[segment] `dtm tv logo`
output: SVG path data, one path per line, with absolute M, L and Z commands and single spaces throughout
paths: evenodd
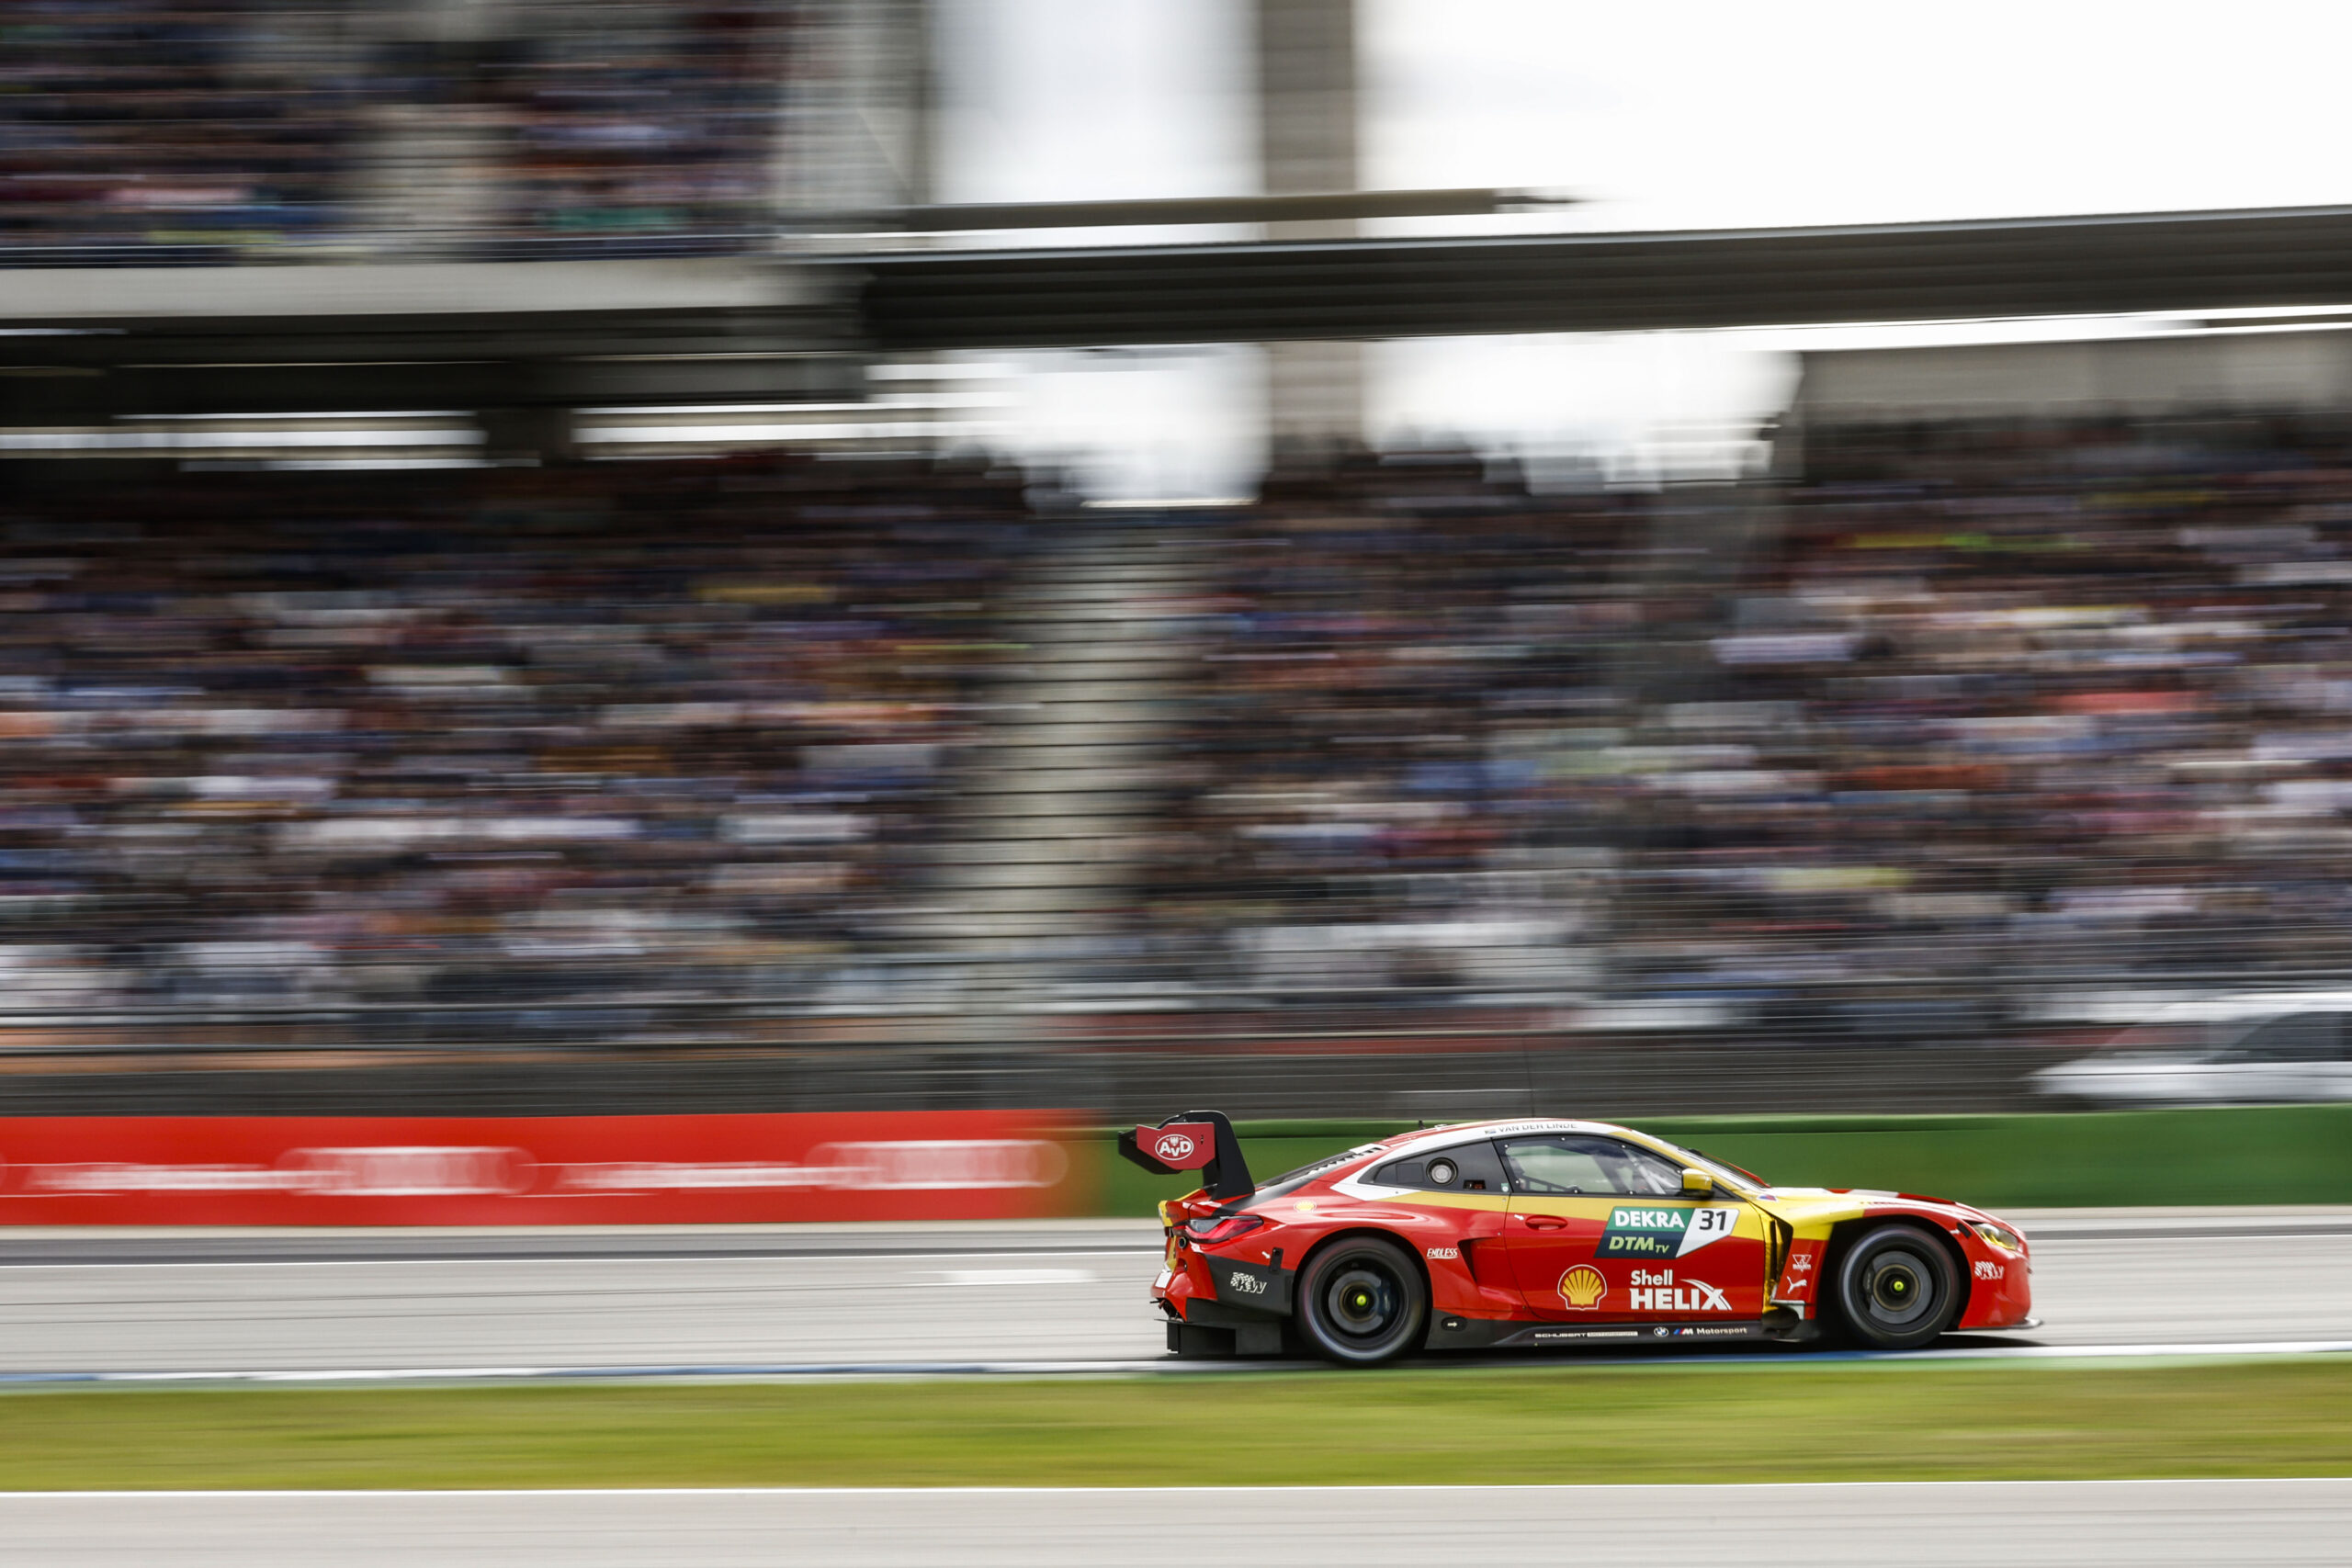
M 1694 1206 L 1647 1206 L 1620 1205 L 1612 1207 L 1597 1255 L 1602 1258 L 1673 1258 L 1686 1256 L 1733 1234 L 1739 1210 L 1736 1205 Z

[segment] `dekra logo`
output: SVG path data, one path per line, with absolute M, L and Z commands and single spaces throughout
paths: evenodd
M 1733 1234 L 1738 1208 L 1733 1205 L 1660 1207 L 1613 1205 L 1597 1252 L 1601 1258 L 1632 1257 L 1667 1258 L 1681 1257 Z

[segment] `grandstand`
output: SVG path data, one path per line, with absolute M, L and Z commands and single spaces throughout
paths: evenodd
M 1826 1077 L 1907 1043 L 1963 1096 L 2015 1095 L 2018 1063 L 2154 996 L 2258 978 L 2341 981 L 2343 596 L 2352 363 L 2330 314 L 2352 299 L 2352 218 L 2334 209 L 1747 233 L 1391 240 L 1353 236 L 1351 212 L 1442 212 L 1503 193 L 1304 194 L 1299 172 L 1193 216 L 1266 231 L 1231 243 L 975 251 L 817 230 L 959 221 L 876 136 L 920 90 L 901 17 L 805 0 L 345 8 L 150 1 L 27 9 L 0 130 L 9 290 L 0 319 L 0 568 L 10 609 L 0 685 L 0 1053 L 379 1067 L 641 1054 L 769 1070 L 853 1046 L 944 1103 L 1011 1097 L 1025 1073 L 1102 1072 L 1108 1105 L 1210 1048 L 1290 1073 L 1302 1052 L 1382 1044 L 1400 1065 L 1362 1074 L 1365 1108 L 1407 1105 L 1423 1048 L 1549 1055 L 1522 1079 L 1667 1086 L 1674 1053 L 1815 1045 Z M 1243 502 L 1115 512 L 980 456 L 927 387 L 938 349 L 1082 343 L 1287 342 L 1280 431 L 1357 407 L 1355 341 L 1378 335 L 2160 308 L 2184 324 L 2143 342 L 1811 356 L 1769 473 L 1735 485 L 1533 491 L 1512 465 L 1465 452 L 1368 454 L 1317 425 Z M 2302 331 L 2244 335 L 2244 311 L 2290 306 Z M 989 225 L 1069 221 L 1068 209 L 997 207 Z M 1295 1104 L 1272 1076 L 1235 1102 Z
M 51 265 L 141 260 L 178 264 L 548 254 L 659 254 L 741 249 L 763 243 L 794 163 L 783 158 L 845 63 L 829 33 L 844 20 L 829 8 L 791 0 L 726 0 L 681 6 L 608 0 L 318 7 L 267 0 L 54 0 L 17 9 L 6 24 L 8 88 L 0 107 L 0 243 Z

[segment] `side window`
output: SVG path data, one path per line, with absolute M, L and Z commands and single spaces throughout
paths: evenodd
M 1501 1193 L 1506 1186 L 1502 1167 L 1492 1144 L 1477 1143 L 1447 1148 L 1427 1156 L 1390 1162 L 1374 1169 L 1369 1179 L 1376 1184 L 1409 1188 L 1423 1190 L 1450 1190 Z
M 2261 1022 L 2236 1041 L 2229 1055 L 2243 1060 L 2260 1062 L 2302 1062 L 2333 1060 L 2339 1055 L 2339 1013 L 2312 1011 L 2284 1014 Z
M 1555 1134 L 1542 1137 L 1509 1140 L 1500 1146 L 1513 1192 L 1553 1195 L 1679 1196 L 1680 1168 L 1663 1157 L 1609 1138 L 1577 1134 Z

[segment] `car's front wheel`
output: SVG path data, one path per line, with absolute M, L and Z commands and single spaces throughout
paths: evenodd
M 1408 1352 L 1420 1344 L 1428 1320 L 1428 1295 L 1420 1272 L 1402 1247 L 1376 1236 L 1342 1239 L 1311 1258 L 1297 1285 L 1297 1318 L 1302 1334 L 1316 1351 L 1332 1360 L 1354 1366 L 1374 1366 Z
M 1865 1234 L 1847 1251 L 1838 1270 L 1837 1300 L 1849 1336 L 1866 1348 L 1889 1350 L 1912 1349 L 1928 1344 L 1947 1330 L 1959 1313 L 1960 1302 L 1956 1269 L 1945 1247 L 1920 1230 L 1905 1224 L 1887 1224 Z

